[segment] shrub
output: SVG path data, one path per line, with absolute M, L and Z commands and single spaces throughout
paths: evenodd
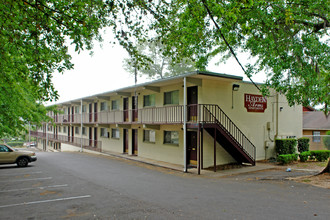
M 299 157 L 301 162 L 306 162 L 311 154 L 310 151 L 303 151 L 305 152 L 300 153 Z
M 8 145 L 13 147 L 22 146 L 23 146 L 24 142 L 25 141 L 11 141 L 6 143 L 8 144 Z
M 277 157 L 277 161 L 281 163 L 282 164 L 287 164 L 298 160 L 298 154 L 286 154 L 284 155 L 280 155 Z
M 310 155 L 311 157 L 315 157 L 317 161 L 321 161 L 319 162 L 326 161 L 330 156 L 330 150 L 316 150 L 314 151 L 310 151 Z
M 309 138 L 305 137 L 301 137 L 303 138 L 299 138 L 298 141 L 298 150 L 300 153 L 304 152 L 309 151 L 309 140 L 310 142 Z
M 292 154 L 296 153 L 296 149 L 297 141 L 296 139 L 276 139 L 275 143 L 276 145 L 275 150 L 276 148 L 276 153 L 279 155 Z
M 330 131 L 328 131 L 327 130 L 326 135 L 328 135 L 323 137 L 323 142 L 325 146 L 329 151 L 330 149 Z

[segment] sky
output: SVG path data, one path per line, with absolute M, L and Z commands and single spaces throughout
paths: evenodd
M 117 44 L 110 44 L 106 37 L 110 36 L 106 36 L 101 48 L 99 43 L 95 42 L 94 50 L 94 55 L 90 56 L 89 51 L 83 51 L 78 54 L 72 47 L 69 51 L 72 57 L 72 63 L 75 65 L 73 70 L 66 71 L 62 74 L 58 73 L 53 73 L 53 81 L 55 89 L 58 91 L 60 98 L 55 102 L 47 103 L 51 105 L 85 97 L 134 85 L 134 77 L 124 70 L 123 65 L 124 58 L 128 58 L 128 53 Z M 209 71 L 239 76 L 243 76 L 243 80 L 248 80 L 236 61 L 231 57 L 225 64 L 215 65 L 217 60 L 215 59 L 211 61 L 207 69 Z M 236 54 L 244 66 L 248 61 L 248 57 L 244 54 Z M 262 74 L 258 74 L 252 78 L 256 82 L 263 82 L 266 77 Z M 150 81 L 150 79 L 142 78 L 138 77 L 137 84 Z

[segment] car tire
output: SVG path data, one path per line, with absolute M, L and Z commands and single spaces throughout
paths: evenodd
M 20 167 L 26 167 L 27 166 L 29 161 L 28 160 L 27 158 L 23 157 L 21 159 L 20 157 L 17 161 L 17 165 Z

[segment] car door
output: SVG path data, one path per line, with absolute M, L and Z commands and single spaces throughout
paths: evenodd
M 6 146 L 4 145 L 0 145 L 0 163 L 14 163 L 16 158 L 16 156 L 15 152 Z

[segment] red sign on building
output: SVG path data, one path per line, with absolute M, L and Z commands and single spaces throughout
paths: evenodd
M 248 94 L 244 94 L 244 105 L 248 112 L 264 112 L 264 111 L 267 107 L 267 98 L 261 95 Z

